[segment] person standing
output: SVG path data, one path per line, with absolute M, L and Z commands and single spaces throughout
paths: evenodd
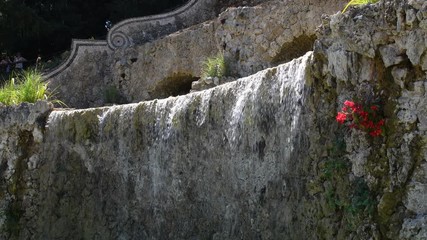
M 11 70 L 11 63 L 12 63 L 6 53 L 3 53 L 2 56 L 2 60 L 1 58 L 0 65 L 3 66 L 4 66 L 4 72 L 7 74 L 5 75 L 9 75 L 9 74 Z
M 22 71 L 24 68 L 24 62 L 28 62 L 27 61 L 23 56 L 22 58 L 21 53 L 18 52 L 14 58 L 15 69 L 18 71 Z

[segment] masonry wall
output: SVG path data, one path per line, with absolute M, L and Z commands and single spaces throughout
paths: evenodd
M 289 1 L 267 1 L 252 7 L 230 7 L 213 20 L 202 23 L 149 42 L 137 44 L 123 41 L 128 43 L 119 48 L 99 50 L 77 50 L 78 54 L 84 55 L 88 51 L 92 57 L 81 57 L 69 60 L 72 64 L 67 68 L 62 68 L 53 75 L 45 76 L 52 82 L 50 87 L 62 89 L 57 96 L 71 107 L 83 108 L 84 107 L 101 106 L 112 102 L 105 100 L 111 98 L 117 99 L 113 103 L 135 102 L 178 95 L 188 93 L 191 87 L 191 82 L 197 80 L 201 75 L 202 62 L 207 58 L 223 53 L 229 66 L 231 76 L 235 78 L 247 76 L 261 70 L 293 59 L 312 49 L 316 28 L 321 21 L 321 15 L 325 13 L 333 13 L 343 8 L 343 3 L 334 0 L 322 1 Z M 114 97 L 107 97 L 109 92 L 114 92 Z M 132 27 L 139 21 L 132 22 Z M 64 89 L 74 89 L 68 92 Z

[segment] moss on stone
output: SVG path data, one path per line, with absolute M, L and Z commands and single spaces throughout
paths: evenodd
M 4 227 L 3 231 L 8 232 L 10 236 L 10 239 L 18 239 L 21 228 L 20 220 L 24 212 L 22 208 L 22 199 L 26 191 L 26 186 L 24 176 L 27 169 L 27 160 L 31 154 L 34 143 L 33 134 L 29 131 L 21 131 L 18 135 L 18 145 L 21 151 L 18 158 L 15 161 L 14 172 L 11 178 L 9 179 L 7 188 L 9 193 L 12 200 L 8 205 L 4 212 L 5 218 L 6 218 Z

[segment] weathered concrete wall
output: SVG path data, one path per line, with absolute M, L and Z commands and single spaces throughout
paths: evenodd
M 128 44 L 124 47 L 118 48 L 106 56 L 100 57 L 107 60 L 94 62 L 90 59 L 83 61 L 72 60 L 75 64 L 62 73 L 52 77 L 52 88 L 59 86 L 65 88 L 76 89 L 69 92 L 61 91 L 59 98 L 72 107 L 86 107 L 103 105 L 104 89 L 113 88 L 128 102 L 133 102 L 178 95 L 190 92 L 191 82 L 197 80 L 200 76 L 202 62 L 208 57 L 214 56 L 219 52 L 224 52 L 233 76 L 242 77 L 300 56 L 310 49 L 315 38 L 315 30 L 321 19 L 322 13 L 333 13 L 342 8 L 344 3 L 335 0 L 315 1 L 289 1 L 269 1 L 254 7 L 244 7 L 230 8 L 214 20 L 199 24 L 157 40 L 134 46 Z M 105 71 L 82 71 L 81 66 L 99 65 L 99 63 L 110 67 Z M 104 79 L 104 81 L 94 81 L 94 91 L 90 88 L 78 89 L 73 87 L 80 85 L 88 87 L 85 82 L 89 79 Z

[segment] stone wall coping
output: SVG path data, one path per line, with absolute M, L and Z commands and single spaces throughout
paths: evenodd
M 131 43 L 131 38 L 130 40 L 128 34 L 126 34 L 125 29 L 130 25 L 136 24 L 141 25 L 145 24 L 155 26 L 157 21 L 173 22 L 175 17 L 181 15 L 189 10 L 199 2 L 204 0 L 190 0 L 184 5 L 172 11 L 166 13 L 160 14 L 141 17 L 131 18 L 122 21 L 114 25 L 113 26 L 108 33 L 107 38 L 108 45 L 112 50 L 116 49 L 120 47 L 126 46 Z M 140 30 L 143 31 L 143 29 Z
M 107 41 L 103 40 L 88 40 L 76 39 L 72 39 L 71 50 L 70 49 L 71 52 L 67 59 L 61 64 L 53 69 L 47 73 L 44 73 L 43 76 L 44 79 L 49 79 L 54 77 L 58 75 L 71 65 L 78 55 L 78 54 L 83 47 L 106 47 L 107 45 Z

